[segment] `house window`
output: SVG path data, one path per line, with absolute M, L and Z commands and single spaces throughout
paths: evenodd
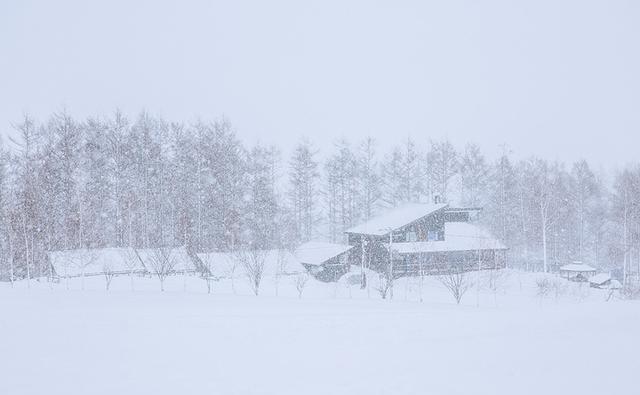
M 417 241 L 417 237 L 416 232 L 410 231 L 411 232 L 407 232 L 407 241 L 410 242 L 415 242 Z
M 427 233 L 427 241 L 437 241 L 438 239 L 438 231 L 433 230 L 429 230 Z

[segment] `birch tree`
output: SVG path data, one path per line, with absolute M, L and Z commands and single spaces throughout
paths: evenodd
M 360 144 L 357 154 L 357 158 L 359 173 L 358 177 L 360 194 L 360 203 L 362 210 L 362 219 L 367 222 L 375 213 L 376 209 L 376 205 L 380 198 L 381 192 L 381 182 L 379 172 L 379 165 L 376 159 L 376 141 L 372 138 L 367 136 Z
M 591 243 L 592 238 L 587 236 L 590 234 L 594 236 L 594 232 L 589 232 L 592 221 L 591 219 L 595 212 L 598 201 L 597 201 L 600 190 L 596 176 L 591 170 L 585 159 L 577 162 L 573 165 L 571 173 L 572 179 L 570 194 L 573 212 L 573 216 L 576 224 L 574 233 L 577 245 L 577 257 L 582 262 L 586 256 L 586 251 Z
M 548 252 L 549 230 L 555 218 L 555 214 L 553 205 L 557 196 L 555 196 L 555 187 L 558 181 L 557 174 L 557 164 L 551 165 L 546 161 L 539 159 L 532 159 L 531 166 L 532 173 L 530 175 L 534 193 L 532 197 L 532 201 L 537 212 L 540 231 L 540 238 L 542 245 L 543 271 L 548 273 Z
M 427 154 L 427 161 L 429 178 L 431 182 L 433 193 L 438 196 L 444 201 L 448 201 L 451 181 L 454 175 L 458 174 L 459 166 L 458 155 L 453 145 L 446 139 L 441 141 L 431 141 L 429 152 Z
M 360 194 L 358 178 L 359 176 L 357 159 L 350 146 L 346 140 L 340 140 L 335 145 L 337 152 L 330 157 L 325 164 L 325 197 L 327 204 L 328 219 L 331 239 L 334 242 L 340 240 L 345 230 L 353 226 L 359 222 L 360 217 L 359 194 Z
M 505 148 L 504 146 L 502 154 L 492 166 L 489 172 L 489 179 L 485 186 L 487 195 L 487 202 L 483 209 L 482 221 L 507 245 L 511 247 L 509 253 L 515 256 L 514 249 L 521 253 L 524 242 L 519 221 L 520 206 L 518 176 Z
M 31 270 L 35 263 L 39 210 L 40 201 L 39 196 L 41 192 L 37 188 L 37 173 L 39 165 L 38 160 L 41 135 L 37 129 L 35 121 L 26 114 L 21 123 L 13 126 L 19 137 L 11 140 L 17 148 L 16 165 L 16 205 L 12 222 L 13 231 L 20 238 L 14 238 L 16 247 L 20 245 L 19 249 L 23 264 L 24 277 L 28 280 L 26 285 L 30 286 Z
M 309 241 L 314 236 L 316 225 L 318 221 L 318 211 L 317 199 L 319 175 L 318 168 L 318 163 L 315 158 L 316 152 L 309 141 L 303 140 L 297 145 L 289 162 L 289 197 L 297 228 L 298 238 L 301 242 Z
M 460 159 L 460 173 L 461 201 L 462 205 L 470 207 L 484 207 L 487 198 L 489 178 L 489 167 L 478 146 L 474 144 L 467 144 Z
M 634 231 L 640 217 L 640 199 L 638 198 L 640 191 L 640 168 L 636 167 L 632 169 L 625 169 L 616 176 L 612 201 L 613 216 L 614 220 L 619 226 L 619 241 L 614 244 L 618 252 L 616 255 L 622 258 L 623 284 L 627 284 L 630 279 L 631 266 L 633 261 L 631 255 L 634 237 Z

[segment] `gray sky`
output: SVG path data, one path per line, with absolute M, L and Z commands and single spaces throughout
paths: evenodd
M 446 136 L 459 146 L 469 140 L 477 142 L 490 154 L 497 153 L 499 145 L 506 142 L 519 157 L 532 154 L 568 160 L 584 157 L 608 166 L 636 160 L 640 138 L 640 1 L 349 1 L 189 1 L 79 1 L 20 1 L 2 1 L 0 5 L 0 130 L 6 133 L 25 111 L 41 120 L 61 108 L 81 117 L 112 112 L 117 106 L 132 115 L 143 108 L 171 119 L 186 120 L 227 116 L 244 139 L 276 143 L 288 149 L 302 136 L 310 137 L 322 150 L 342 135 L 354 141 L 370 133 L 385 147 L 409 135 L 421 142 Z

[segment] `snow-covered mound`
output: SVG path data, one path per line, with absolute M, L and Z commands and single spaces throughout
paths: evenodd
M 236 294 L 227 286 L 232 280 L 220 280 L 210 296 L 199 276 L 173 276 L 167 279 L 166 292 L 159 292 L 156 278 L 135 278 L 135 292 L 130 291 L 127 276 L 115 277 L 111 291 L 106 292 L 100 277 L 86 278 L 86 291 L 80 291 L 79 278 L 69 279 L 69 288 L 42 280 L 14 284 L 0 283 L 0 355 L 1 394 L 58 394 L 81 395 L 209 393 L 232 394 L 398 394 L 485 394 L 500 395 L 579 394 L 583 395 L 632 394 L 637 386 L 635 361 L 640 352 L 638 303 L 619 300 L 604 302 L 608 290 L 598 290 L 553 276 L 506 271 L 496 292 L 487 286 L 490 273 L 472 274 L 473 285 L 459 307 L 435 277 L 399 279 L 394 285 L 394 300 L 382 300 L 374 289 L 308 280 L 300 300 L 293 276 L 280 278 L 278 298 L 273 275 L 264 278 L 259 297 L 253 296 L 244 281 L 236 280 Z M 550 277 L 567 286 L 563 295 L 538 296 L 536 282 Z M 340 280 L 349 283 L 351 276 L 360 274 L 357 266 Z M 424 303 L 417 301 L 421 280 Z M 585 379 L 585 373 L 597 376 L 596 380 Z M 481 287 L 478 295 L 475 287 L 477 279 Z M 369 280 L 377 273 L 367 272 Z

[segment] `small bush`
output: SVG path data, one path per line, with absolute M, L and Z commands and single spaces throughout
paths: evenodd
M 568 287 L 566 280 L 559 278 L 546 276 L 536 279 L 537 290 L 537 294 L 540 298 L 551 297 L 551 296 L 557 299 L 561 296 L 565 295 L 567 291 Z
M 623 299 L 632 300 L 636 300 L 640 299 L 640 284 L 636 283 L 637 284 L 627 284 L 620 289 L 620 295 Z
M 538 278 L 536 281 L 537 290 L 537 294 L 540 298 L 544 298 L 548 296 L 551 291 L 551 286 L 549 278 L 545 277 L 541 277 L 543 278 Z

